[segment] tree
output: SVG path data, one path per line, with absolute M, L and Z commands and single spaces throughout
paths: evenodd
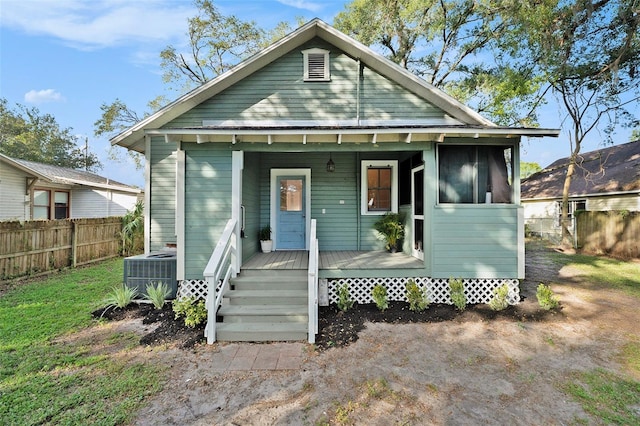
M 73 133 L 73 128 L 61 128 L 53 116 L 49 114 L 41 114 L 37 108 L 28 108 L 18 104 L 16 109 L 10 109 L 6 99 L 0 97 L 0 152 L 10 157 L 75 169 L 83 169 L 93 171 L 102 167 L 96 155 L 88 152 L 88 147 L 78 146 L 79 138 Z
M 514 28 L 511 52 L 521 65 L 532 70 L 543 78 L 549 90 L 557 97 L 561 109 L 566 115 L 571 152 L 563 189 L 562 216 L 563 246 L 571 247 L 568 213 L 568 202 L 570 183 L 579 164 L 579 154 L 583 143 L 588 134 L 599 130 L 603 132 L 606 142 L 612 143 L 610 136 L 619 126 L 638 126 L 637 110 L 640 99 L 640 83 L 637 71 L 640 64 L 640 43 L 638 29 L 640 22 L 640 4 L 638 0 L 575 0 L 570 1 L 542 0 L 534 4 L 527 2 L 519 3 L 512 18 Z
M 334 26 L 367 45 L 379 47 L 388 58 L 459 100 L 468 104 L 501 124 L 532 124 L 535 120 L 536 102 L 540 102 L 540 96 L 536 96 L 540 83 L 527 67 L 513 67 L 509 57 L 502 56 L 501 41 L 510 28 L 500 16 L 514 6 L 508 1 L 446 0 L 354 0 L 346 6 L 345 10 L 336 16 Z
M 541 170 L 542 170 L 542 167 L 536 162 L 520 162 L 520 179 L 524 179 L 528 177 Z

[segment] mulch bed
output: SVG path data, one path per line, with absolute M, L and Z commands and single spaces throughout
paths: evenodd
M 528 310 L 521 305 L 511 306 L 502 311 L 493 311 L 486 305 L 469 305 L 463 313 L 451 305 L 439 304 L 431 304 L 428 309 L 419 313 L 410 310 L 407 302 L 389 302 L 389 308 L 382 312 L 373 304 L 357 304 L 344 313 L 334 305 L 319 308 L 319 332 L 316 338 L 316 346 L 318 350 L 325 350 L 329 348 L 346 346 L 358 339 L 358 333 L 363 330 L 366 322 L 383 322 L 395 324 L 440 322 L 447 321 L 470 321 L 504 319 L 523 322 L 530 321 L 542 321 L 558 313 L 558 311 Z M 141 338 L 140 344 L 147 345 L 176 344 L 180 348 L 187 349 L 204 342 L 204 324 L 193 328 L 186 327 L 182 319 L 176 320 L 170 303 L 165 304 L 162 310 L 157 310 L 149 303 L 134 303 L 123 309 L 115 308 L 103 308 L 92 312 L 93 317 L 115 321 L 128 319 L 143 318 L 143 324 L 160 324 Z

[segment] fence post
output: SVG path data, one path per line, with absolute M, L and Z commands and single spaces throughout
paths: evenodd
M 78 240 L 77 223 L 74 219 L 71 222 L 72 227 L 71 228 L 71 237 L 72 241 L 71 245 L 72 259 L 72 266 L 74 269 L 77 265 L 77 250 Z

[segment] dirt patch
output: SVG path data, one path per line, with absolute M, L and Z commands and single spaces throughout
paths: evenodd
M 584 281 L 575 271 L 560 267 L 550 260 L 548 249 L 540 245 L 527 245 L 527 278 L 521 286 L 522 303 L 497 314 L 483 305 L 471 306 L 462 314 L 450 306 L 432 305 L 422 314 L 411 312 L 405 303 L 393 303 L 383 315 L 372 305 L 360 305 L 345 313 L 338 312 L 334 306 L 320 310 L 320 331 L 316 345 L 306 345 L 301 371 L 224 371 L 212 364 L 225 343 L 185 345 L 185 339 L 171 340 L 171 333 L 149 340 L 157 349 L 146 354 L 150 362 L 162 363 L 171 367 L 169 380 L 162 392 L 151 399 L 134 420 L 134 424 L 246 425 L 333 424 L 432 424 L 436 425 L 481 424 L 548 425 L 597 423 L 561 390 L 561 385 L 577 372 L 600 368 L 623 374 L 633 374 L 619 364 L 621 346 L 627 342 L 640 340 L 637 324 L 640 319 L 637 299 Z M 540 282 L 550 285 L 561 300 L 562 310 L 554 312 L 539 311 L 534 290 Z M 140 339 L 156 332 L 140 329 Z M 142 323 L 142 317 L 126 320 Z M 159 320 L 158 330 L 165 322 L 166 318 Z

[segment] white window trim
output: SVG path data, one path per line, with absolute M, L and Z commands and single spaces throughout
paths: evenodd
M 316 48 L 311 48 L 313 49 L 302 50 L 303 57 L 304 71 L 303 80 L 312 82 L 317 81 L 323 81 L 325 82 L 330 81 L 330 58 L 329 51 L 324 49 Z M 324 54 L 324 78 L 309 78 L 309 54 Z
M 367 171 L 369 167 L 391 167 L 392 180 L 391 185 L 391 213 L 398 213 L 398 160 L 363 160 L 361 163 L 361 214 L 371 216 L 380 216 L 389 212 L 383 211 L 368 211 L 368 192 Z

